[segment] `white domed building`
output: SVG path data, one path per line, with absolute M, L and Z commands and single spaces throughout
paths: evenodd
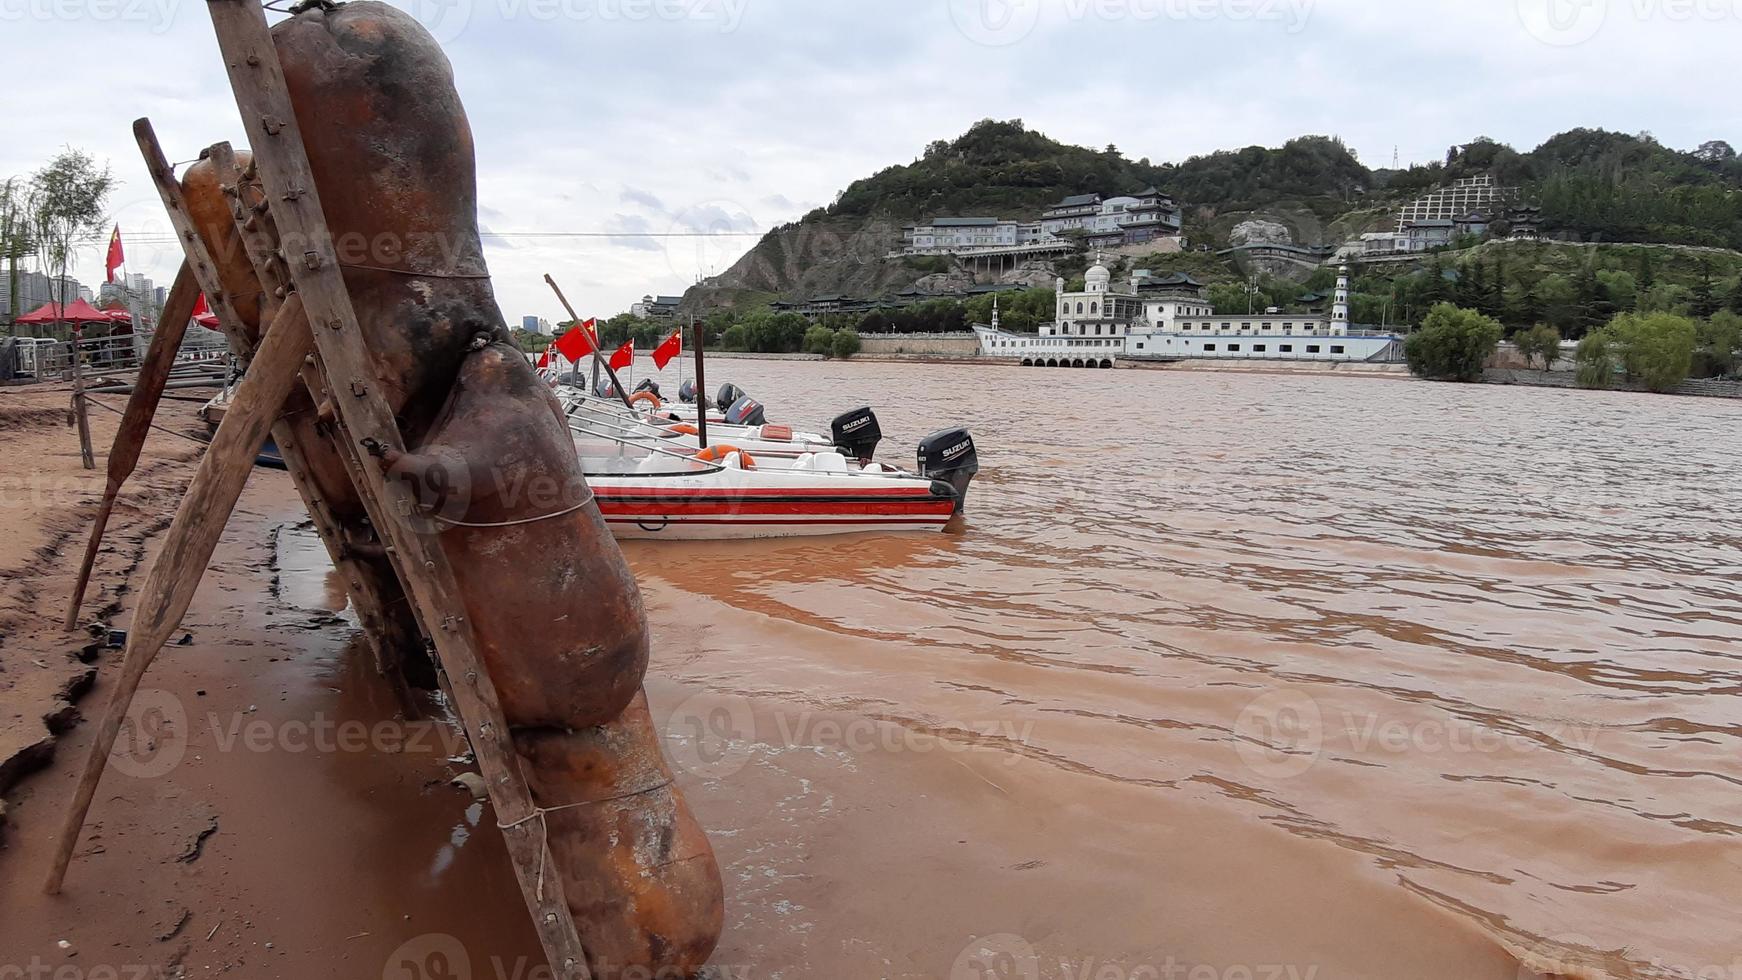
M 1269 312 L 1244 315 L 1215 315 L 1208 299 L 1208 289 L 1188 276 L 1175 275 L 1159 279 L 1134 280 L 1117 290 L 1109 270 L 1099 261 L 1087 271 L 1082 292 L 1066 292 L 1064 279 L 1057 279 L 1055 320 L 1030 335 L 1001 330 L 995 311 L 991 327 L 975 325 L 982 355 L 1017 359 L 1025 365 L 1111 368 L 1117 359 L 1168 361 L 1203 359 L 1353 361 L 1393 361 L 1401 359 L 1401 338 L 1389 331 L 1360 331 L 1351 329 L 1348 268 L 1341 268 L 1329 314 Z

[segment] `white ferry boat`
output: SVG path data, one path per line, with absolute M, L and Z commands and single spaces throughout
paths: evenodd
M 1063 279 L 1058 280 L 1056 321 L 1042 325 L 1036 335 L 1002 330 L 995 304 L 992 326 L 974 325 L 982 355 L 1017 360 L 1024 366 L 1111 368 L 1121 359 L 1165 361 L 1215 359 L 1347 362 L 1393 362 L 1402 360 L 1402 337 L 1392 332 L 1352 330 L 1349 321 L 1349 284 L 1347 267 L 1341 269 L 1330 314 L 1288 314 L 1277 312 L 1239 316 L 1217 316 L 1207 300 L 1207 287 L 1182 274 L 1151 281 L 1133 280 L 1127 292 L 1113 290 L 1109 271 L 1098 263 L 1086 273 L 1084 292 L 1065 292 Z

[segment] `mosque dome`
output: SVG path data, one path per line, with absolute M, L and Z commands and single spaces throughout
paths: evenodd
M 1087 291 L 1094 292 L 1105 292 L 1110 284 L 1111 274 L 1105 266 L 1097 264 L 1087 271 L 1085 275 L 1085 282 Z

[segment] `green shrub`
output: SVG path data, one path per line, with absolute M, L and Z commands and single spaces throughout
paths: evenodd
M 1599 390 L 1611 387 L 1620 367 L 1616 362 L 1612 335 L 1605 329 L 1589 334 L 1580 342 L 1575 356 L 1576 366 L 1576 384 L 1583 388 Z
M 1513 342 L 1528 364 L 1533 365 L 1540 362 L 1543 370 L 1550 370 L 1561 351 L 1562 337 L 1558 330 L 1545 324 L 1540 324 L 1515 336 Z
M 837 333 L 826 326 L 818 325 L 809 328 L 804 335 L 803 344 L 804 353 L 827 355 L 831 354 Z
M 1644 315 L 1626 314 L 1616 317 L 1606 329 L 1615 332 L 1621 351 L 1621 362 L 1629 378 L 1641 382 L 1650 390 L 1656 392 L 1670 391 L 1687 379 L 1691 370 L 1697 332 L 1694 322 L 1688 318 L 1666 313 Z
M 1422 327 L 1408 336 L 1405 353 L 1411 373 L 1431 379 L 1471 382 L 1479 380 L 1485 365 L 1498 346 L 1503 330 L 1497 321 L 1471 310 L 1461 309 L 1448 303 L 1435 304 L 1427 316 Z
M 1577 356 L 1578 366 L 1577 383 L 1586 388 L 1608 388 L 1618 372 L 1654 392 L 1668 392 L 1686 380 L 1692 367 L 1698 332 L 1694 320 L 1670 313 L 1622 314 L 1581 342 Z
M 861 349 L 861 340 L 859 334 L 854 330 L 844 329 L 837 332 L 833 338 L 832 355 L 837 358 L 849 358 L 859 353 Z

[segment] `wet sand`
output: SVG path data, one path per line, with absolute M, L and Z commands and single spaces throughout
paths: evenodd
M 829 413 L 779 411 L 786 405 L 877 403 L 895 462 L 944 418 L 973 424 L 985 459 L 965 536 L 629 547 L 656 631 L 649 693 L 685 793 L 714 842 L 728 885 L 728 923 L 715 971 L 745 977 L 1333 977 L 1742 976 L 1727 904 L 1739 887 L 1734 636 L 1740 495 L 1715 465 L 1742 412 L 1720 403 L 1354 379 L 1070 372 L 735 362 L 728 374 L 792 421 L 821 428 Z M 449 784 L 464 743 L 443 723 L 395 720 L 283 474 L 257 473 L 186 625 L 192 644 L 168 648 L 148 679 L 156 701 L 128 774 L 110 769 L 63 897 L 45 900 L 37 887 L 90 726 L 65 734 L 58 763 L 17 787 L 0 878 L 0 964 L 180 968 L 189 976 L 526 977 L 539 958 L 488 810 Z

